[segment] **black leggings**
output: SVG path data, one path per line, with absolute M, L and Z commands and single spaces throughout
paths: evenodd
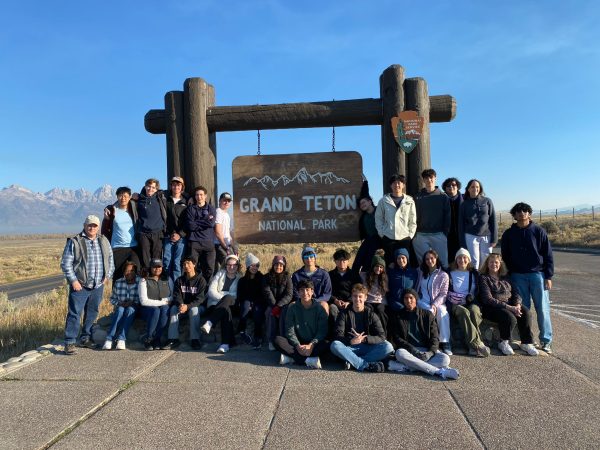
M 209 307 L 205 322 L 209 320 L 214 324 L 220 323 L 221 327 L 221 343 L 230 345 L 231 346 L 235 345 L 231 307 L 235 304 L 236 298 L 230 295 L 225 295 L 216 305 Z
M 531 320 L 530 311 L 525 306 L 521 305 L 522 317 L 517 317 L 511 312 L 504 308 L 496 308 L 488 306 L 482 306 L 482 317 L 498 324 L 500 335 L 502 340 L 510 340 L 514 329 L 518 327 L 520 337 L 523 344 L 529 344 L 533 343 L 533 335 L 531 329 Z

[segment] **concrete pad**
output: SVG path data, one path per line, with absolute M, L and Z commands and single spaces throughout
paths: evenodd
M 288 369 L 276 364 L 273 353 L 250 351 L 237 352 L 233 350 L 226 354 L 219 354 L 199 352 L 177 352 L 152 370 L 140 377 L 140 381 L 157 382 L 205 383 L 228 384 L 275 382 L 273 383 L 283 383 L 288 375 Z
M 498 389 L 482 391 L 471 389 L 459 390 L 451 389 L 459 405 L 482 440 L 486 448 L 493 449 L 532 448 L 591 448 L 596 449 L 600 447 L 600 434 L 597 427 L 600 422 L 600 396 L 598 389 L 546 390 L 526 390 L 519 393 L 507 392 L 499 386 Z
M 589 379 L 556 358 L 550 357 L 533 357 L 522 354 L 516 354 L 512 356 L 497 356 L 493 355 L 487 358 L 477 358 L 461 356 L 452 356 L 451 365 L 460 371 L 461 377 L 452 384 L 451 388 L 480 389 L 487 390 L 524 391 L 544 389 L 560 390 L 569 389 L 575 386 L 583 386 L 587 388 L 593 384 Z
M 25 381 L 1 381 L 0 386 L 0 424 L 0 445 L 2 449 L 40 448 L 69 426 L 74 423 L 96 406 L 118 390 L 119 384 L 115 382 L 77 382 L 37 381 L 33 382 Z
M 60 353 L 45 358 L 20 370 L 10 373 L 10 377 L 25 380 L 92 380 L 97 381 L 104 380 L 122 383 L 131 379 L 140 374 L 150 366 L 165 358 L 170 356 L 173 352 L 157 351 L 103 351 L 79 348 L 77 354 L 68 356 Z
M 465 449 L 482 447 L 448 391 L 409 391 L 389 386 L 384 393 L 380 387 L 367 387 L 357 384 L 351 389 L 341 389 L 319 385 L 286 387 L 265 446 L 270 449 L 345 448 L 458 448 Z
M 69 449 L 100 448 L 261 448 L 279 399 L 282 386 L 275 383 L 267 389 L 256 390 L 244 385 L 230 385 L 208 384 L 203 387 L 196 384 L 185 386 L 181 384 L 157 384 L 140 382 L 130 388 L 58 443 L 55 447 Z

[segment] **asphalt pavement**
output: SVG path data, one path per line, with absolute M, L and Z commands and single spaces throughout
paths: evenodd
M 323 371 L 297 366 L 279 366 L 277 352 L 257 351 L 242 345 L 223 355 L 215 353 L 218 343 L 210 343 L 197 353 L 185 345 L 174 351 L 107 351 L 80 349 L 75 356 L 61 355 L 59 346 L 32 364 L 0 374 L 0 448 L 241 448 L 245 449 L 298 448 L 505 448 L 600 448 L 600 330 L 555 308 L 552 313 L 555 336 L 553 356 L 529 357 L 519 351 L 512 357 L 501 356 L 497 349 L 490 358 L 480 359 L 460 355 L 452 357 L 451 365 L 459 369 L 462 377 L 454 382 L 415 374 L 346 372 L 338 362 L 325 361 Z M 575 296 L 567 287 L 574 272 L 585 272 L 574 289 L 582 304 L 598 304 L 595 293 L 600 284 L 597 278 L 587 277 L 587 261 L 561 257 L 552 297 L 554 306 L 564 304 Z
M 21 298 L 28 297 L 38 293 L 50 291 L 64 284 L 65 278 L 63 274 L 50 275 L 45 277 L 8 284 L 0 285 L 0 292 L 6 292 L 9 300 L 17 300 Z

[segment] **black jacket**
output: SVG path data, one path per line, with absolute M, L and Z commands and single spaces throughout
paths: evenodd
M 166 233 L 168 237 L 174 232 L 178 233 L 181 237 L 185 237 L 186 233 L 183 226 L 184 213 L 188 203 L 188 195 L 182 192 L 182 201 L 175 204 L 172 196 L 168 195 L 166 198 Z
M 395 349 L 403 348 L 414 355 L 419 352 L 415 346 L 411 345 L 408 341 L 409 324 L 411 315 L 405 308 L 403 310 L 396 312 L 391 315 L 389 323 L 392 342 Z M 417 308 L 417 322 L 419 330 L 425 341 L 422 346 L 435 353 L 439 347 L 438 327 L 435 318 L 431 312 L 423 309 Z
M 338 315 L 335 326 L 335 339 L 340 341 L 349 346 L 352 338 L 351 330 L 356 328 L 356 314 L 360 314 L 362 313 L 357 313 L 350 307 L 345 310 L 341 311 Z M 367 344 L 377 344 L 385 341 L 386 333 L 377 314 L 370 307 L 365 307 L 363 314 L 365 314 L 365 322 L 367 338 L 366 341 Z
M 173 305 L 179 305 L 185 304 L 191 307 L 198 307 L 206 302 L 205 292 L 207 285 L 202 273 L 198 272 L 195 276 L 190 279 L 189 280 L 185 274 L 179 277 L 175 282 L 173 296 Z
M 277 284 L 277 278 L 274 274 L 268 273 L 263 277 L 262 284 L 264 297 L 266 300 L 267 305 L 282 307 L 288 305 L 292 299 L 293 293 L 293 287 L 291 278 L 288 276 L 282 277 L 282 282 Z
M 110 243 L 112 240 L 112 235 L 115 216 L 115 210 L 118 206 L 118 202 L 116 202 L 111 205 L 107 205 L 104 210 L 104 215 L 103 220 L 101 226 L 101 234 L 105 236 Z M 138 227 L 137 223 L 138 221 L 137 206 L 137 202 L 133 200 L 130 200 L 127 209 L 127 211 L 131 218 L 134 225 L 134 231 L 137 236 Z
M 329 271 L 332 287 L 332 294 L 330 302 L 335 298 L 346 302 L 351 301 L 351 296 L 352 286 L 355 284 L 362 283 L 360 275 L 351 269 L 349 268 L 342 278 L 337 269 Z

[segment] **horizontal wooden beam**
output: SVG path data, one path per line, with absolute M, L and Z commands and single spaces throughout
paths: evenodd
M 382 125 L 382 107 L 380 99 L 359 99 L 351 100 L 264 105 L 228 106 L 212 106 L 207 111 L 207 124 L 210 132 L 256 130 L 325 127 L 340 126 L 373 125 Z M 452 120 L 456 113 L 456 101 L 452 96 L 446 95 L 430 96 L 430 122 L 447 122 Z M 167 120 L 170 120 L 165 110 L 154 109 L 147 112 L 144 119 L 145 130 L 156 135 L 165 133 Z

